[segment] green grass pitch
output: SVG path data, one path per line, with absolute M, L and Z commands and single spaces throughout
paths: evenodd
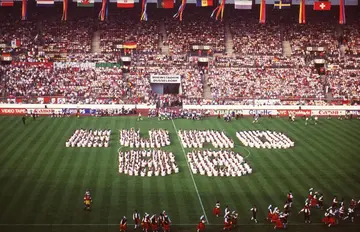
M 251 214 L 249 210 L 254 203 L 259 209 L 258 219 L 265 218 L 268 204 L 282 207 L 288 191 L 292 189 L 294 196 L 294 213 L 290 216 L 288 231 L 360 231 L 360 223 L 343 222 L 336 228 L 327 228 L 319 223 L 324 212 L 312 209 L 312 225 L 303 225 L 303 215 L 297 215 L 297 211 L 302 207 L 309 188 L 323 192 L 325 197 L 325 202 L 329 203 L 334 195 L 345 197 L 347 206 L 351 196 L 360 199 L 360 120 L 320 119 L 319 124 L 305 126 L 304 120 L 298 118 L 295 123 L 288 122 L 286 118 L 274 119 L 262 118 L 258 124 L 252 124 L 252 118 L 246 118 L 228 123 L 214 118 L 209 118 L 202 121 L 178 120 L 170 121 L 160 121 L 146 118 L 139 122 L 133 117 L 93 118 L 40 118 L 35 121 L 28 119 L 27 124 L 23 125 L 20 117 L 0 117 L 0 232 L 27 231 L 119 231 L 118 223 L 124 214 L 130 219 L 134 209 L 152 214 L 166 210 L 173 221 L 172 231 L 194 231 L 200 216 L 206 213 L 208 220 L 207 231 L 221 231 L 224 218 L 217 218 L 212 215 L 212 210 L 216 201 L 220 199 L 223 210 L 226 205 L 239 212 L 239 228 L 233 231 L 273 231 L 273 225 L 260 220 L 259 224 L 255 225 L 250 221 Z M 236 143 L 235 151 L 244 155 L 253 169 L 253 174 L 241 177 L 209 177 L 194 175 L 194 182 L 188 168 L 184 154 L 175 129 L 213 129 L 224 130 Z M 132 177 L 118 174 L 119 128 L 141 128 L 143 135 L 151 128 L 166 128 L 170 133 L 172 145 L 163 149 L 173 151 L 180 169 L 179 173 L 164 177 Z M 242 130 L 265 130 L 267 129 L 285 133 L 296 143 L 294 148 L 283 150 L 272 150 L 251 148 L 245 149 L 236 138 L 235 133 Z M 65 148 L 65 141 L 79 128 L 109 129 L 113 131 L 109 148 Z M 84 212 L 82 198 L 87 187 L 91 189 L 94 202 L 92 212 Z

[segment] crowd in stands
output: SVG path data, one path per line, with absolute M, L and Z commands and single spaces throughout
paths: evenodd
M 0 65 L 1 78 L 0 85 L 0 93 L 3 99 L 17 97 L 29 98 L 47 96 L 60 96 L 66 98 L 64 102 L 105 103 L 144 103 L 168 106 L 175 104 L 254 104 L 253 99 L 282 99 L 281 103 L 277 102 L 272 104 L 303 104 L 300 102 L 287 100 L 301 98 L 324 99 L 329 92 L 336 99 L 358 99 L 360 95 L 360 23 L 356 21 L 341 28 L 327 22 L 315 21 L 302 25 L 291 23 L 280 24 L 273 20 L 269 20 L 266 25 L 259 25 L 257 20 L 240 16 L 231 19 L 224 23 L 203 19 L 202 13 L 194 13 L 181 22 L 165 19 L 156 19 L 141 23 L 128 13 L 123 17 L 109 15 L 107 23 L 100 23 L 87 17 L 60 22 L 49 17 L 42 20 L 15 21 L 9 14 L 0 16 L 4 19 L 0 25 L 0 44 L 12 44 L 14 40 L 19 40 L 19 46 L 0 47 L 0 53 L 11 52 L 14 62 L 39 62 L 45 65 L 30 66 L 25 64 L 9 65 Z M 155 74 L 175 74 L 181 76 L 181 87 L 178 95 L 168 94 L 161 95 L 154 92 L 150 83 L 150 76 Z M 199 66 L 192 52 L 192 45 L 210 46 L 211 54 L 207 68 Z M 45 64 L 49 62 L 70 62 L 111 63 L 105 67 L 50 67 Z M 327 61 L 325 76 L 320 76 L 311 61 L 319 56 Z M 226 54 L 225 35 L 231 31 L 234 54 Z M 292 55 L 287 57 L 283 56 L 283 41 L 290 41 Z M 324 51 L 316 53 L 307 51 L 306 47 L 324 46 Z M 131 62 L 120 68 L 121 58 L 125 54 L 131 58 Z M 100 51 L 93 52 L 92 41 L 99 39 Z M 137 46 L 133 49 L 116 47 L 127 43 Z M 169 53 L 165 54 L 161 52 L 161 45 L 169 46 Z M 205 88 L 210 90 L 211 99 L 204 99 Z M 321 100 L 305 102 L 309 104 L 328 104 Z M 341 46 L 345 49 L 342 55 Z
M 189 52 L 191 50 L 191 46 L 194 45 L 210 46 L 212 51 L 221 53 L 225 51 L 225 30 L 223 25 L 213 21 L 207 20 L 202 19 L 203 15 L 195 13 L 189 16 L 186 21 L 179 23 L 172 20 L 165 20 L 166 38 L 164 44 L 168 45 L 170 50 L 171 54 L 181 54 Z

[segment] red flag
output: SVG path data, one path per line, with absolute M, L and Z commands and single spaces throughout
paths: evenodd
M 319 11 L 329 11 L 331 8 L 331 2 L 325 1 L 316 1 L 318 2 L 314 2 L 314 6 L 313 9 Z

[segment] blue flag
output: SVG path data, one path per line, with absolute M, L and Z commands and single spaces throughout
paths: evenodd
M 274 9 L 287 9 L 291 8 L 291 0 L 275 0 L 274 3 Z

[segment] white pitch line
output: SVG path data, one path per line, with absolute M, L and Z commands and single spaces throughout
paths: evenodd
M 120 224 L 107 224 L 103 223 L 105 224 L 0 224 L 0 227 L 19 227 L 23 226 L 36 227 L 40 227 L 55 226 L 62 227 L 60 226 L 66 227 L 75 226 L 73 227 L 86 226 L 117 226 Z M 237 226 L 273 226 L 273 224 L 267 223 L 246 223 L 242 224 L 237 224 Z M 309 224 L 301 223 L 290 223 L 287 225 L 292 226 L 322 226 L 325 224 L 321 223 L 313 223 Z M 173 226 L 197 226 L 197 224 L 170 224 Z M 347 227 L 355 227 L 359 225 L 355 224 L 345 224 L 342 226 Z M 208 226 L 223 226 L 223 224 L 212 224 Z M 127 224 L 130 226 L 134 226 L 134 224 Z
M 206 220 L 207 224 L 210 225 L 210 223 L 207 216 L 204 208 L 203 203 L 198 190 L 193 174 L 187 159 L 185 150 L 182 143 L 180 138 L 178 134 L 178 131 L 174 122 L 173 119 L 171 119 L 173 126 L 179 141 L 183 152 L 184 157 L 188 167 L 193 183 L 199 200 L 202 210 Z

